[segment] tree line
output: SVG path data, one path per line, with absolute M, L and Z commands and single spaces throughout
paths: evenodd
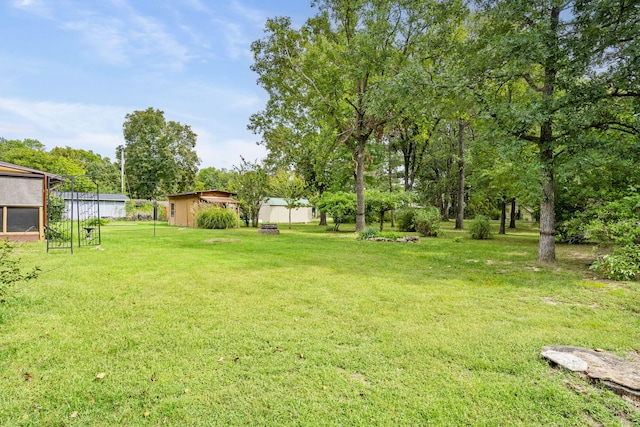
M 460 0 L 315 0 L 316 14 L 298 28 L 286 16 L 267 19 L 263 37 L 252 44 L 257 82 L 269 94 L 265 107 L 250 118 L 249 128 L 259 135 L 269 153 L 267 164 L 277 167 L 293 167 L 317 193 L 351 190 L 357 195 L 356 231 L 365 229 L 366 189 L 412 192 L 421 204 L 438 206 L 444 220 L 454 215 L 459 229 L 465 216 L 499 210 L 504 230 L 506 205 L 533 207 L 540 224 L 539 262 L 554 262 L 558 225 L 597 200 L 604 201 L 621 197 L 639 182 L 637 168 L 640 128 L 640 93 L 639 64 L 640 6 L 637 1 L 483 0 L 464 2 Z

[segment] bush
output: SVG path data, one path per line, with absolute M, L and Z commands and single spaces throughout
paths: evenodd
M 6 297 L 11 286 L 19 282 L 25 281 L 37 278 L 40 271 L 40 267 L 35 267 L 32 269 L 24 272 L 20 267 L 20 259 L 16 257 L 12 254 L 17 244 L 7 241 L 9 240 L 5 240 L 0 243 L 0 303 L 6 302 Z
M 361 240 L 365 240 L 374 238 L 378 236 L 378 232 L 376 228 L 371 226 L 367 226 L 364 230 L 359 233 L 359 237 Z
M 237 219 L 236 215 L 233 211 L 226 209 L 215 207 L 203 209 L 197 212 L 195 220 L 197 228 L 212 229 L 221 229 L 232 228 L 237 225 Z
M 492 237 L 489 220 L 486 216 L 482 215 L 477 215 L 471 222 L 469 226 L 469 231 L 471 235 L 472 239 L 480 240 L 487 239 L 491 239 Z
M 399 231 L 406 232 L 416 232 L 415 224 L 414 220 L 417 212 L 415 209 L 407 209 L 399 211 L 396 215 L 396 225 Z
M 108 219 L 104 218 L 99 218 L 95 217 L 86 221 L 86 225 L 88 226 L 92 226 L 105 225 L 109 222 Z
M 616 248 L 612 254 L 599 256 L 596 260 L 590 267 L 590 269 L 607 278 L 615 280 L 635 280 L 640 272 L 640 245 L 631 245 L 619 248 Z
M 382 232 L 378 233 L 378 237 L 380 237 L 392 240 L 396 240 L 404 237 L 404 236 L 400 234 L 395 232 L 390 231 L 388 232 Z
M 429 237 L 436 237 L 442 234 L 440 226 L 440 221 L 441 219 L 439 210 L 434 207 L 430 207 L 416 212 L 414 218 L 415 230 L 419 232 L 422 236 Z

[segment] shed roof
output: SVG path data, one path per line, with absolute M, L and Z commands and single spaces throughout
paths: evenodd
M 11 176 L 29 176 L 50 177 L 54 181 L 62 181 L 64 178 L 58 175 L 18 165 L 6 162 L 0 161 L 0 175 Z
M 235 203 L 235 204 L 239 203 L 238 201 L 230 197 L 219 197 L 221 196 L 215 197 L 208 197 L 204 196 L 206 197 L 200 197 L 200 200 L 210 203 Z
M 217 197 L 219 196 L 205 196 L 205 194 L 210 193 L 221 193 L 225 194 L 229 196 L 229 197 L 236 194 L 234 193 L 222 190 L 210 189 L 211 190 L 206 190 L 191 192 L 187 192 L 172 194 L 167 195 L 168 199 L 169 197 L 192 196 Z
M 265 203 L 270 206 L 286 206 L 287 202 L 282 198 L 278 198 L 270 197 L 265 200 Z M 303 207 L 310 207 L 311 203 L 306 198 L 302 198 L 297 200 L 297 204 Z
M 57 196 L 67 200 L 75 199 L 77 195 L 77 200 L 94 200 L 96 193 L 80 192 L 76 193 L 68 192 L 56 192 Z M 125 194 L 121 194 L 98 193 L 98 201 L 128 201 L 129 199 Z

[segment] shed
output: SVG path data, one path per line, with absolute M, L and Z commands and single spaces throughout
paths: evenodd
M 264 200 L 260 208 L 259 215 L 259 222 L 266 223 L 289 223 L 289 212 L 286 201 L 281 198 L 270 197 Z M 300 206 L 291 210 L 291 223 L 310 223 L 313 219 L 313 209 L 310 203 L 307 199 L 299 199 L 296 203 Z
M 126 195 L 122 194 L 85 193 L 81 192 L 74 193 L 70 192 L 63 192 L 61 193 L 56 193 L 57 196 L 63 198 L 65 203 L 65 211 L 70 212 L 73 207 L 73 212 L 81 212 L 83 204 L 94 203 L 97 197 L 99 212 L 99 216 L 103 218 L 126 218 L 126 203 L 129 199 Z
M 199 207 L 206 203 L 233 210 L 239 218 L 239 208 L 240 202 L 232 198 L 234 194 L 229 192 L 218 190 L 203 190 L 205 191 L 189 192 L 167 195 L 169 206 L 169 225 L 178 226 L 195 227 L 195 216 Z
M 61 182 L 63 178 L 57 175 L 5 162 L 0 162 L 0 238 L 8 238 L 14 240 L 37 240 L 44 239 L 44 232 L 47 215 L 47 195 L 50 185 L 55 182 Z

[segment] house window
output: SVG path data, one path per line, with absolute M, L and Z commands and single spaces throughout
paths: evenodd
M 4 227 L 5 222 L 4 220 L 5 210 L 6 210 L 5 208 L 0 206 L 0 233 L 4 233 L 5 232 Z
M 175 217 L 175 205 L 176 204 L 172 203 L 170 205 L 170 217 L 173 218 Z
M 7 208 L 6 212 L 7 216 L 7 232 L 39 232 L 39 208 Z

